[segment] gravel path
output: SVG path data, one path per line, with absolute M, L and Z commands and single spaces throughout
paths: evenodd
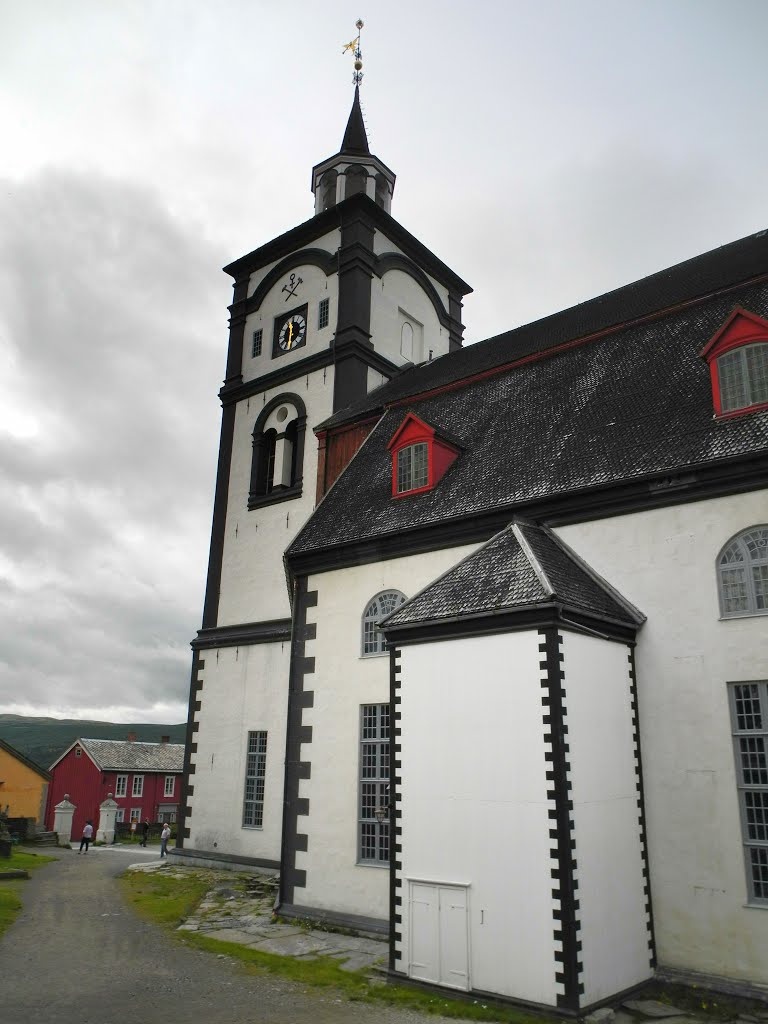
M 0 1020 L 5 1024 L 161 1024 L 365 1024 L 440 1024 L 443 1018 L 351 1003 L 327 993 L 320 994 L 280 979 L 247 976 L 239 967 L 210 954 L 181 946 L 160 929 L 139 919 L 124 903 L 114 878 L 129 865 L 145 858 L 155 860 L 158 852 L 95 848 L 86 857 L 69 850 L 52 851 L 58 862 L 37 870 L 21 888 L 24 910 L 0 941 Z

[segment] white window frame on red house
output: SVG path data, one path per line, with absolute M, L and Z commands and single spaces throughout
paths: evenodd
M 116 815 L 115 820 L 117 824 L 117 822 L 124 823 L 125 808 L 118 808 L 116 811 Z
M 164 792 L 164 797 L 171 797 L 174 795 L 175 785 L 175 775 L 165 775 Z
M 714 413 L 717 418 L 738 416 L 768 408 L 768 392 L 766 388 L 766 354 L 768 350 L 768 321 L 738 305 L 699 355 L 709 363 Z
M 132 797 L 139 797 L 143 795 L 144 777 L 143 775 L 134 775 L 132 783 Z
M 127 784 L 128 776 L 125 774 L 118 774 L 116 777 L 114 797 L 125 797 L 127 794 Z
M 142 814 L 142 810 L 139 806 L 139 808 L 132 808 L 130 811 L 130 823 L 136 823 L 138 824 L 141 820 Z

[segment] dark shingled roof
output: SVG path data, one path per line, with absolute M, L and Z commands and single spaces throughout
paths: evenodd
M 644 621 L 644 617 L 620 597 L 547 529 L 522 521 L 512 524 L 404 604 L 382 621 L 382 628 L 400 627 L 463 617 L 479 617 L 542 605 L 558 605 L 596 617 L 635 627 Z
M 326 427 L 338 424 L 422 393 L 504 365 L 680 304 L 768 273 L 768 230 L 764 230 L 530 324 L 517 328 L 405 371 L 346 409 L 340 411 L 319 426 Z
M 340 152 L 344 154 L 361 154 L 368 155 L 370 151 L 359 99 L 359 86 L 356 84 L 353 102 L 341 147 Z
M 682 308 L 650 321 L 620 329 L 594 341 L 572 347 L 456 389 L 388 409 L 288 549 L 288 557 L 363 540 L 368 541 L 462 517 L 504 509 L 512 515 L 536 503 L 617 484 L 625 484 L 753 454 L 765 454 L 768 447 L 768 411 L 720 419 L 714 419 L 709 367 L 699 354 L 737 304 L 764 317 L 768 316 L 768 283 L 748 285 L 708 301 Z M 460 439 L 464 450 L 432 491 L 393 500 L 391 489 L 392 460 L 386 446 L 410 410 L 437 430 Z M 768 247 L 764 248 L 764 269 L 768 272 Z
M 83 747 L 101 770 L 176 772 L 183 772 L 184 752 L 184 744 L 136 742 L 120 740 L 108 740 L 85 738 L 80 738 L 77 742 Z

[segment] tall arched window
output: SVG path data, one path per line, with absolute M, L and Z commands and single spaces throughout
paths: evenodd
M 385 639 L 384 635 L 378 627 L 383 618 L 390 614 L 397 608 L 405 602 L 406 598 L 401 592 L 392 590 L 379 593 L 368 604 L 363 615 L 362 623 L 361 653 L 362 657 L 386 654 Z
M 722 617 L 733 617 L 754 614 L 768 614 L 768 525 L 752 527 L 731 539 L 718 557 L 718 580 Z
M 256 421 L 253 432 L 253 449 L 248 507 L 252 508 L 300 496 L 302 489 L 302 470 L 306 412 L 302 401 L 297 395 L 282 395 L 267 404 Z

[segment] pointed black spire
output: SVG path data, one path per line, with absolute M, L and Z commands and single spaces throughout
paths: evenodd
M 368 155 L 370 152 L 359 99 L 359 85 L 356 85 L 352 107 L 341 146 L 340 153 L 347 154 Z

